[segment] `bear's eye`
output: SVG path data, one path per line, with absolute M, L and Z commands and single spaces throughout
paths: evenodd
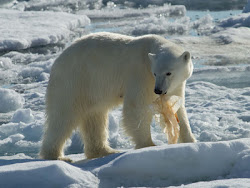
M 168 76 L 170 76 L 172 74 L 169 72 L 165 74 Z

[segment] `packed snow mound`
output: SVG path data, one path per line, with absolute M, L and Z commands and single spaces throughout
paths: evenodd
M 27 159 L 0 160 L 0 174 L 1 186 L 6 187 L 68 187 L 84 187 L 92 187 L 98 184 L 99 180 L 90 172 L 85 171 L 64 162 L 60 161 L 38 161 Z
M 243 139 L 241 140 L 227 142 L 207 143 L 185 144 L 180 144 L 147 148 L 138 150 L 130 151 L 119 156 L 108 163 L 92 171 L 100 178 L 100 184 L 102 187 L 135 186 L 165 186 L 186 184 L 197 181 L 204 181 L 216 179 L 220 177 L 223 178 L 233 178 L 248 177 L 250 173 L 250 169 L 249 165 L 250 159 L 250 139 Z M 102 159 L 96 159 L 100 161 Z
M 35 160 L 21 153 L 10 157 L 4 156 L 0 157 L 0 178 L 1 184 L 5 187 L 14 187 L 17 185 L 20 187 L 52 187 L 56 186 L 63 187 L 127 187 L 133 186 L 159 187 L 176 186 L 184 184 L 190 184 L 189 187 L 204 187 L 224 185 L 233 185 L 244 188 L 250 179 L 242 179 L 250 177 L 250 139 L 239 139 L 239 140 L 219 142 L 214 143 L 210 142 L 186 144 L 180 144 L 159 146 L 129 151 L 101 158 L 89 160 L 82 160 L 82 155 L 75 155 L 76 162 L 71 164 L 61 161 L 53 161 Z M 211 181 L 206 183 L 202 181 Z M 15 176 L 15 181 L 12 180 Z
M 11 122 L 18 123 L 22 122 L 27 123 L 28 123 L 34 120 L 34 117 L 32 113 L 31 109 L 20 109 L 16 111 L 12 117 Z
M 1 32 L 0 41 L 0 51 L 13 50 L 17 50 L 24 49 L 32 47 L 42 46 L 50 44 L 56 44 L 69 39 L 74 32 L 73 31 L 80 27 L 83 27 L 90 24 L 90 21 L 88 17 L 84 15 L 75 15 L 66 13 L 58 12 L 50 12 L 46 11 L 40 12 L 25 12 L 14 10 L 0 9 L 0 34 Z
M 10 89 L 0 88 L 0 113 L 6 113 L 8 112 L 17 110 L 18 108 L 22 108 L 22 107 L 24 103 L 24 98 L 18 93 L 13 90 Z

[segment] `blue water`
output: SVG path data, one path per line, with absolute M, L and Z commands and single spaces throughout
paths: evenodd
M 190 17 L 191 21 L 194 21 L 199 19 L 209 14 L 210 15 L 213 17 L 215 22 L 218 22 L 218 20 L 221 20 L 234 15 L 238 15 L 238 14 L 242 13 L 242 10 L 229 10 L 225 11 L 188 11 L 186 12 L 186 16 Z

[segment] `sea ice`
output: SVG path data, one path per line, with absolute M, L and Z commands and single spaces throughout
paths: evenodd
M 99 181 L 91 172 L 85 171 L 76 166 L 71 165 L 62 161 L 44 161 L 25 159 L 14 159 L 8 163 L 8 160 L 0 160 L 7 165 L 0 166 L 0 174 L 1 186 L 6 187 L 50 187 L 97 187 Z M 13 181 L 13 176 L 15 178 Z
M 142 9 L 135 9 L 131 8 L 121 9 L 117 7 L 118 8 L 104 8 L 100 10 L 81 10 L 76 13 L 78 14 L 82 14 L 86 15 L 91 19 L 108 19 L 127 18 L 133 17 L 133 18 L 137 17 L 141 17 L 153 15 L 158 15 L 166 17 L 183 16 L 185 16 L 186 12 L 186 10 L 185 6 L 181 5 L 172 6 L 167 4 L 162 5 L 164 6 L 158 7 L 149 7 Z
M 244 13 L 246 14 L 242 14 L 230 17 L 221 21 L 220 20 L 219 26 L 224 27 L 250 27 L 250 13 Z
M 17 50 L 46 45 L 53 44 L 61 43 L 70 39 L 71 35 L 76 34 L 73 31 L 80 27 L 84 27 L 90 24 L 89 18 L 84 15 L 75 15 L 66 13 L 58 12 L 45 12 L 47 11 L 39 12 L 25 12 L 14 10 L 0 9 L 0 30 L 1 34 L 0 39 L 0 51 Z M 77 32 L 83 33 L 85 29 L 82 29 Z
M 239 140 L 219 142 L 212 142 L 189 144 L 185 144 L 169 145 L 139 149 L 111 155 L 103 158 L 88 160 L 80 160 L 82 155 L 70 155 L 79 160 L 72 164 L 61 161 L 48 161 L 33 159 L 21 153 L 13 156 L 4 156 L 0 157 L 0 177 L 1 185 L 8 187 L 16 187 L 14 186 L 25 187 L 34 186 L 39 187 L 52 187 L 59 185 L 62 187 L 93 187 L 142 186 L 162 187 L 171 186 L 179 186 L 183 184 L 188 187 L 228 186 L 229 184 L 237 187 L 247 187 L 249 181 L 248 177 L 250 172 L 249 164 L 250 158 L 250 139 L 239 139 Z M 23 136 L 15 134 L 12 138 L 17 140 Z M 15 177 L 15 182 L 12 178 Z
M 18 123 L 20 122 L 29 123 L 34 120 L 34 117 L 32 113 L 31 109 L 20 109 L 16 111 L 15 112 L 11 119 L 11 122 Z
M 8 112 L 17 110 L 18 108 L 22 108 L 23 105 L 25 101 L 23 97 L 18 93 L 13 90 L 9 89 L 0 88 L 0 113 L 6 113 Z
M 92 162 L 92 164 L 100 165 L 100 166 L 93 170 L 100 180 L 100 184 L 105 187 L 130 186 L 149 186 L 156 187 L 185 184 L 196 181 L 207 181 L 212 179 L 216 179 L 220 177 L 232 177 L 236 178 L 241 177 L 241 173 L 249 174 L 250 170 L 247 160 L 244 159 L 249 155 L 249 139 L 244 139 L 227 142 L 207 143 L 187 144 L 172 145 L 148 148 L 132 151 L 116 156 L 105 158 L 112 160 L 102 165 L 100 163 L 102 159 L 98 159 Z M 242 171 L 238 172 L 237 171 L 242 165 L 246 165 Z M 82 169 L 88 167 L 88 163 L 82 165 Z

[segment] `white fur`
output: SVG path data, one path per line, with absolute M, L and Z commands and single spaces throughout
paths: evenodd
M 150 127 L 152 117 L 152 113 L 149 107 L 157 96 L 154 92 L 155 84 L 155 79 L 152 72 L 156 74 L 156 86 L 167 91 L 167 95 L 177 95 L 184 98 L 186 80 L 192 73 L 192 63 L 190 58 L 190 54 L 183 57 L 184 50 L 163 38 L 155 35 L 148 35 L 140 37 L 132 37 L 110 33 L 99 33 L 86 36 L 77 41 L 63 52 L 56 60 L 52 68 L 46 96 L 46 107 L 47 121 L 40 154 L 43 159 L 58 159 L 67 160 L 63 154 L 63 146 L 65 142 L 70 136 L 73 130 L 79 127 L 84 144 L 84 148 L 87 158 L 93 158 L 100 157 L 117 152 L 110 147 L 107 140 L 108 136 L 107 121 L 109 109 L 123 103 L 123 123 L 126 133 L 131 137 L 137 148 L 152 146 L 154 145 L 151 138 Z M 178 113 L 181 128 L 180 133 L 180 142 L 193 142 L 195 141 L 190 128 L 186 112 L 184 102 Z M 170 77 L 163 76 L 169 71 L 172 73 Z M 164 83 L 158 82 L 159 77 Z

